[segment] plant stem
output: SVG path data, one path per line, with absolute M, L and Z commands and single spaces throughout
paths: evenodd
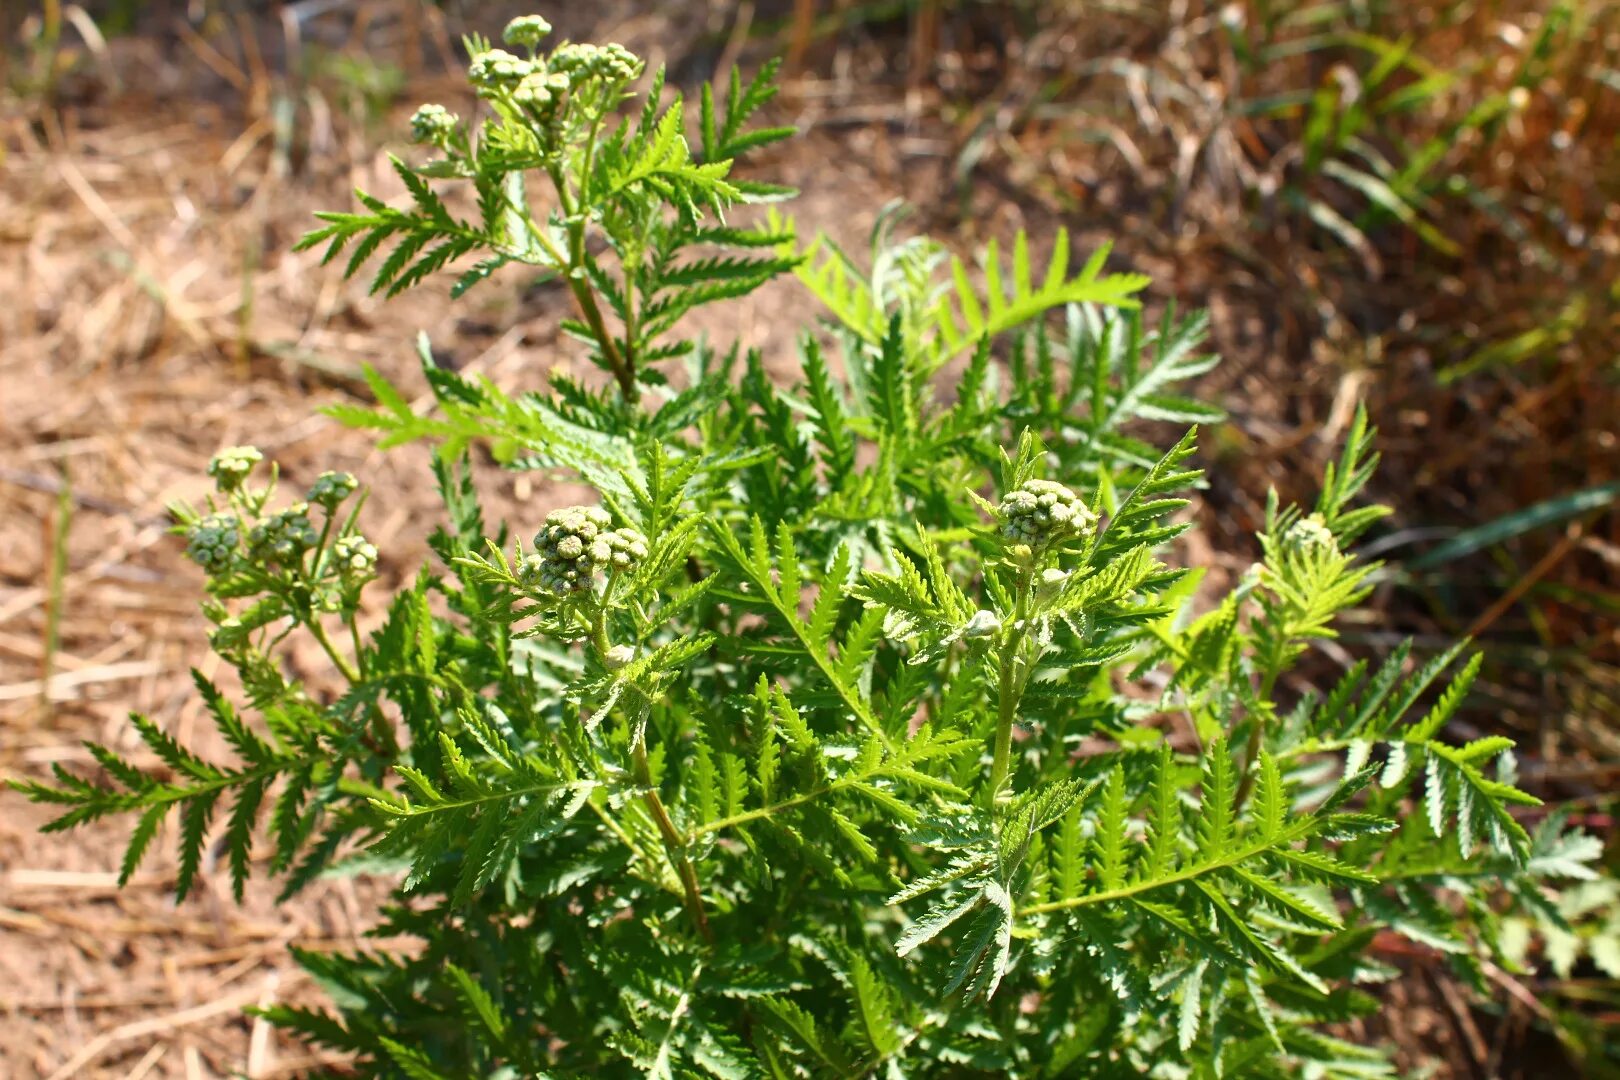
M 346 621 L 349 629 L 352 646 L 354 650 L 356 667 L 362 677 L 364 676 L 364 654 L 355 614 L 350 613 Z
M 351 683 L 358 683 L 361 678 L 353 664 L 338 651 L 318 619 L 311 617 L 307 624 L 312 635 L 347 680 Z
M 646 752 L 645 738 L 635 740 L 632 751 L 633 763 L 637 780 L 644 788 L 643 799 L 657 826 L 667 853 L 681 883 L 687 911 L 704 940 L 712 945 L 714 938 L 708 923 L 695 871 L 685 853 L 684 842 L 669 815 L 653 782 Z
M 652 776 L 646 749 L 645 727 L 652 700 L 640 686 L 631 686 L 640 703 L 630 716 L 633 775 L 643 790 L 642 799 L 657 827 L 669 860 L 681 884 L 684 905 L 696 928 L 707 943 L 714 944 L 714 938 L 707 919 L 695 870 L 686 855 L 686 842 L 675 825 L 662 801 Z M 610 644 L 606 629 L 605 611 L 598 608 L 592 617 L 589 632 L 591 646 L 605 664 Z
M 1239 783 L 1234 796 L 1234 813 L 1241 813 L 1253 786 L 1254 771 L 1264 744 L 1267 724 L 1271 716 L 1270 703 L 1275 684 L 1281 673 L 1281 662 L 1269 666 L 1263 677 L 1257 700 L 1258 707 L 1250 713 L 1251 727 L 1250 737 L 1245 748 L 1245 756 L 1239 776 Z
M 1015 608 L 1012 625 L 1006 628 L 999 655 L 997 687 L 998 697 L 997 726 L 993 746 L 993 757 L 988 798 L 992 806 L 1008 780 L 1014 723 L 1025 680 L 1019 668 L 1022 663 L 1020 655 L 1026 640 L 1029 603 L 1029 571 L 1019 572 L 1015 587 Z
M 573 201 L 559 167 L 553 164 L 548 168 L 568 230 L 570 250 L 566 275 L 569 285 L 582 314 L 596 339 L 625 399 L 630 402 L 635 399 L 636 383 L 633 363 L 622 354 L 606 325 L 585 271 L 585 221 L 575 214 Z

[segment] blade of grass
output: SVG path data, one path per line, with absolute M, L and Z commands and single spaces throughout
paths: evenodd
M 1407 566 L 1412 570 L 1432 569 L 1517 536 L 1607 507 L 1620 496 L 1620 482 L 1611 482 L 1543 501 L 1457 534 L 1446 542 L 1413 560 Z

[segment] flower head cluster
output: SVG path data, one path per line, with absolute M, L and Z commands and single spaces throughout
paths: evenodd
M 507 45 L 535 47 L 553 28 L 548 20 L 536 14 L 514 17 L 506 26 L 503 33 L 503 39 Z
M 214 479 L 220 491 L 229 493 L 238 489 L 257 463 L 263 460 L 263 455 L 257 448 L 250 446 L 228 447 L 214 455 L 207 467 L 207 474 Z
M 309 485 L 309 502 L 331 510 L 337 510 L 337 505 L 355 493 L 355 488 L 361 485 L 353 473 L 338 473 L 329 470 L 314 477 L 314 483 Z
M 1032 479 L 1005 495 L 997 510 L 1002 536 L 1009 541 L 1037 548 L 1087 533 L 1096 526 L 1097 516 L 1069 488 L 1052 481 Z
M 533 62 L 501 49 L 490 49 L 474 57 L 468 69 L 469 79 L 479 87 L 480 93 L 486 95 L 500 89 L 511 89 L 534 71 L 536 66 Z
M 331 511 L 353 494 L 359 483 L 351 473 L 328 471 L 321 474 L 310 488 L 307 494 L 309 502 L 319 505 Z
M 525 77 L 512 92 L 512 98 L 516 103 L 539 110 L 543 110 L 556 103 L 569 88 L 570 82 L 567 76 L 560 72 L 543 72 L 537 71 Z
M 568 43 L 561 46 L 552 53 L 548 65 L 549 71 L 566 74 L 573 84 L 594 78 L 610 83 L 622 83 L 638 77 L 642 69 L 642 60 L 620 44 L 612 43 L 602 46 L 587 44 Z
M 1328 527 L 1320 514 L 1314 513 L 1299 520 L 1289 527 L 1284 536 L 1284 543 L 1289 550 L 1301 554 L 1338 553 L 1338 544 L 1335 535 Z
M 358 533 L 340 537 L 331 548 L 332 561 L 340 576 L 347 582 L 361 581 L 374 576 L 378 558 L 377 548 Z
M 292 560 L 319 543 L 319 536 L 310 520 L 308 504 L 300 502 L 266 518 L 252 528 L 248 537 L 250 551 L 256 556 L 275 559 L 284 562 Z
M 441 105 L 429 103 L 420 106 L 412 116 L 410 122 L 414 141 L 423 144 L 442 144 L 455 129 L 459 121 L 459 117 Z
M 227 513 L 214 513 L 192 525 L 187 532 L 187 556 L 210 573 L 218 573 L 230 568 L 237 558 L 241 536 L 241 523 L 235 515 Z
M 632 529 L 611 530 L 611 517 L 600 507 L 573 506 L 553 511 L 547 517 L 546 525 L 535 536 L 535 552 L 524 561 L 519 578 L 525 585 L 559 595 L 589 590 L 600 570 L 628 570 L 647 555 L 647 542 L 640 533 Z

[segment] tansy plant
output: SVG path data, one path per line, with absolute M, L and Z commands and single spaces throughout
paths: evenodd
M 304 240 L 395 293 L 456 264 L 458 293 L 516 262 L 562 282 L 578 312 L 566 325 L 608 376 L 518 394 L 423 362 L 436 407 L 423 413 L 374 372 L 375 407 L 330 410 L 390 444 L 432 439 L 447 521 L 431 540 L 438 559 L 390 597 L 366 593 L 378 553 L 358 532 L 354 479 L 329 473 L 290 506 L 254 477 L 271 474 L 247 448 L 214 459 L 215 502 L 177 515 L 190 555 L 207 574 L 214 649 L 241 674 L 245 706 L 196 678 L 234 760 L 207 760 L 143 717 L 133 722 L 160 765 L 145 770 L 98 746 L 99 773 L 19 786 L 62 812 L 50 829 L 132 813 L 127 879 L 171 813 L 178 816 L 180 896 L 197 887 L 204 849 L 220 844 L 237 895 L 260 865 L 294 894 L 319 878 L 369 871 L 397 883 L 375 934 L 414 948 L 297 955 L 330 993 L 330 1011 L 273 1006 L 269 1021 L 352 1058 L 345 1071 L 385 1077 L 1370 1076 L 1389 1072 L 1382 1050 L 1344 1037 L 1395 973 L 1377 946 L 1402 934 L 1478 981 L 1509 909 L 1560 920 L 1550 884 L 1590 876 L 1596 843 L 1532 812 L 1504 737 L 1452 743 L 1446 730 L 1477 669 L 1458 649 L 1419 658 L 1408 645 L 1306 691 L 1301 663 L 1366 592 L 1373 568 L 1351 546 L 1385 511 L 1356 501 L 1376 462 L 1360 416 L 1310 508 L 1270 504 L 1255 568 L 1215 597 L 1173 555 L 1199 475 L 1191 431 L 1160 453 L 1143 434 L 1220 418 L 1176 387 L 1210 369 L 1200 316 L 1143 321 L 1140 276 L 1103 273 L 1103 251 L 1076 268 L 1060 231 L 1038 273 L 1024 234 L 970 266 L 923 239 L 891 244 L 880 228 L 869 263 L 823 241 L 801 248 L 787 219 L 733 213 L 791 193 L 738 175 L 740 159 L 790 133 L 749 123 L 772 96 L 770 68 L 684 103 L 623 47 L 547 43 L 547 23 L 531 16 L 508 26 L 505 49 L 469 40 L 477 116 L 424 105 L 411 124 L 422 151 L 394 164 L 410 200 L 399 208 L 366 194 Z M 757 351 L 695 343 L 682 316 L 793 273 L 829 316 L 799 337 L 797 375 L 778 377 Z M 510 467 L 584 480 L 598 499 L 494 526 L 480 508 L 471 460 L 475 443 Z M 343 687 L 334 695 L 289 680 L 278 656 L 293 634 L 313 635 Z

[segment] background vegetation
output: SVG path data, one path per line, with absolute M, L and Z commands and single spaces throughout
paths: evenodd
M 1228 358 L 1201 390 L 1227 405 L 1203 513 L 1214 545 L 1188 558 L 1241 573 L 1267 484 L 1303 496 L 1363 397 L 1384 437 L 1376 497 L 1397 507 L 1374 619 L 1343 641 L 1348 655 L 1378 654 L 1400 637 L 1480 636 L 1490 661 L 1461 733 L 1518 736 L 1524 783 L 1602 833 L 1610 828 L 1620 714 L 1620 209 L 1620 6 L 1612 2 L 999 2 L 785 2 L 614 4 L 547 13 L 569 36 L 622 40 L 689 81 L 785 52 L 792 77 L 777 118 L 809 129 L 771 168 L 810 193 L 799 218 L 857 247 L 885 201 L 904 198 L 916 225 L 968 245 L 1018 230 L 1117 239 L 1116 258 L 1155 276 L 1154 308 L 1175 300 L 1212 308 L 1214 346 Z M 75 755 L 82 735 L 130 744 L 121 716 L 130 703 L 186 726 L 184 673 L 203 637 L 189 613 L 198 585 L 158 518 L 216 447 L 279 431 L 278 458 L 316 470 L 362 460 L 368 443 L 308 424 L 313 402 L 364 396 L 360 361 L 406 372 L 415 330 L 429 328 L 446 364 L 522 387 L 572 360 L 551 329 L 568 305 L 554 287 L 509 287 L 472 314 L 450 315 L 436 297 L 377 304 L 287 252 L 310 213 L 385 175 L 381 150 L 411 108 L 454 87 L 455 36 L 470 13 L 484 27 L 525 5 L 386 2 L 63 4 L 7 5 L 0 113 L 0 277 L 17 290 L 0 315 L 0 378 L 8 389 L 0 499 L 0 769 L 25 777 Z M 263 1033 L 234 1018 L 240 1004 L 307 993 L 269 959 L 280 935 L 336 946 L 366 928 L 365 883 L 342 882 L 296 911 L 239 916 L 194 901 L 176 913 L 161 903 L 174 869 L 148 877 L 149 903 L 108 897 L 117 832 L 66 855 L 28 837 L 36 821 L 8 801 L 0 844 L 4 1044 L 22 1075 L 296 1069 Z M 1502 972 L 1495 1000 L 1471 1002 L 1425 954 L 1388 958 L 1412 969 L 1377 1036 L 1461 1076 L 1535 1072 L 1559 1046 L 1596 1075 L 1615 1070 L 1615 891 L 1604 882 L 1580 899 L 1579 933 L 1518 980 Z M 417 509 L 433 499 L 403 486 L 380 510 L 384 547 L 412 565 Z M 767 342 L 785 297 L 772 294 L 745 333 Z M 508 502 L 573 502 L 499 477 Z

